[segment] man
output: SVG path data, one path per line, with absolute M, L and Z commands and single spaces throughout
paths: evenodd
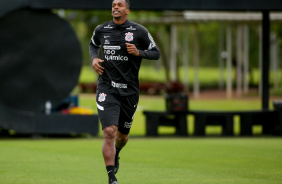
M 96 99 L 99 118 L 102 125 L 103 135 L 103 142 L 102 151 L 109 178 L 109 184 L 117 184 L 117 180 L 115 176 L 119 168 L 119 152 L 127 143 L 130 130 L 139 99 L 139 84 L 138 75 L 142 59 L 158 60 L 160 56 L 160 52 L 148 30 L 142 26 L 127 19 L 127 16 L 130 12 L 130 4 L 129 0 L 114 0 L 112 3 L 112 12 L 113 20 L 102 24 L 96 27 L 90 42 L 89 49 L 93 69 L 99 74 L 97 91 L 96 92 Z M 102 59 L 99 58 L 100 47 L 102 47 Z

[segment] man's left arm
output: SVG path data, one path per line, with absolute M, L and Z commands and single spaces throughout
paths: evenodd
M 143 37 L 146 45 L 148 48 L 149 49 L 142 51 L 144 50 L 139 50 L 140 56 L 143 58 L 151 60 L 158 60 L 160 57 L 160 52 L 155 43 L 153 38 L 150 33 L 146 30 L 145 31 L 145 36 Z

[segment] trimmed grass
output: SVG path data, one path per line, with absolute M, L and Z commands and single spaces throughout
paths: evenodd
M 257 137 L 245 138 L 234 137 L 230 138 L 218 137 L 197 138 L 193 137 L 177 138 L 171 136 L 158 138 L 137 137 L 145 135 L 145 118 L 142 114 L 143 110 L 165 110 L 165 102 L 163 96 L 141 96 L 135 117 L 128 144 L 121 153 L 121 167 L 117 176 L 120 184 L 160 184 L 164 183 L 171 184 L 184 184 L 188 183 L 199 184 L 254 184 L 280 184 L 282 180 L 282 138 Z M 98 137 L 87 139 L 78 138 L 62 139 L 0 139 L 0 183 L 7 184 L 91 184 L 107 184 L 107 175 L 101 151 L 102 144 L 101 131 Z M 190 99 L 189 103 L 190 109 L 223 110 L 239 110 L 260 109 L 261 104 L 260 99 L 238 99 L 234 100 L 222 99 L 211 100 L 201 99 Z M 96 112 L 95 94 L 84 94 L 79 96 L 80 106 L 92 109 Z M 205 131 L 209 134 L 220 134 L 220 127 L 209 126 Z M 159 134 L 173 134 L 175 130 L 169 127 L 160 127 Z M 188 117 L 188 128 L 189 134 L 193 135 L 193 117 Z M 262 131 L 260 127 L 255 127 L 253 131 L 258 134 Z M 235 123 L 235 131 L 238 131 L 238 124 Z
M 164 183 L 171 184 L 184 184 L 188 183 L 199 184 L 269 184 L 279 184 L 282 180 L 282 138 L 276 138 L 170 138 L 131 138 L 124 150 L 121 153 L 121 166 L 117 176 L 120 184 L 126 184 L 160 184 Z M 9 140 L 0 140 L 0 171 L 1 183 L 6 184 L 91 184 L 103 184 L 107 183 L 107 175 L 101 152 L 102 138 L 94 138 L 92 139 L 54 139 L 32 140 L 19 139 Z

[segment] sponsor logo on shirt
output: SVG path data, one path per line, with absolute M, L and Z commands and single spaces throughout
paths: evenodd
M 122 88 L 126 89 L 127 88 L 127 84 L 121 83 L 116 83 L 113 81 L 111 81 L 112 86 L 115 88 Z
M 106 50 L 119 50 L 122 48 L 119 46 L 104 46 L 102 47 Z
M 110 25 L 108 25 L 103 28 L 107 29 L 111 29 L 114 28 Z
M 109 60 L 114 61 L 128 61 L 128 57 L 127 56 L 115 55 L 116 54 L 116 50 L 120 50 L 122 48 L 119 46 L 103 46 L 104 50 L 105 59 L 109 61 Z
M 137 29 L 131 26 L 125 29 L 130 30 L 135 30 Z
M 104 37 L 104 38 L 108 38 L 111 37 L 107 35 L 105 36 Z
M 129 42 L 132 41 L 133 41 L 133 33 L 129 32 L 124 34 L 127 36 L 125 36 L 125 40 Z
M 110 55 L 105 55 L 105 59 L 109 61 L 109 60 L 114 61 L 128 61 L 128 57 L 126 56 L 116 55 L 118 56 Z
M 109 40 L 106 39 L 104 44 L 108 44 L 106 45 L 110 44 Z

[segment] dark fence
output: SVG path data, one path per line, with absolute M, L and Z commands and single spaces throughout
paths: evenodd
M 240 121 L 240 136 L 248 136 L 252 135 L 252 129 L 253 125 L 261 125 L 263 129 L 263 135 L 277 135 L 282 136 L 282 102 L 274 102 L 275 110 L 237 111 L 196 111 L 188 109 L 188 97 L 182 94 L 178 95 L 166 95 L 166 104 L 167 108 L 165 112 L 155 111 L 145 111 L 143 112 L 146 118 L 146 136 L 158 136 L 158 126 L 172 126 L 176 128 L 176 134 L 179 135 L 184 136 L 188 135 L 187 131 L 187 115 L 191 115 L 194 116 L 194 136 L 202 136 L 206 135 L 205 130 L 206 126 L 216 125 L 222 127 L 222 135 L 227 136 L 234 136 L 234 118 L 235 116 L 239 117 Z

